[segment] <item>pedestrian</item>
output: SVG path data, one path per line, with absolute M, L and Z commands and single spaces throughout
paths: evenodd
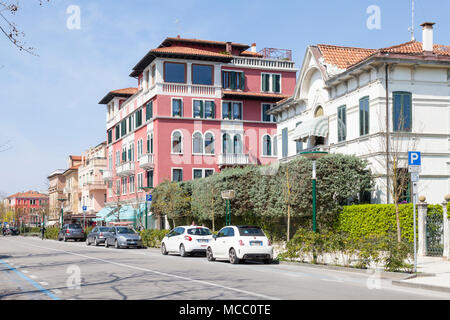
M 42 240 L 44 240 L 45 234 L 45 227 L 43 222 L 42 224 L 41 232 L 42 234 Z
M 4 225 L 2 227 L 2 233 L 4 237 L 6 234 L 6 229 Z
M 195 221 L 192 221 L 191 226 L 196 226 L 196 225 Z

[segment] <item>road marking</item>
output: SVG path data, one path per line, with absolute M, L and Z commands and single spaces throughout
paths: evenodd
M 269 296 L 257 293 L 235 288 L 221 285 L 214 283 L 206 281 L 194 279 L 186 277 L 154 270 L 143 268 L 122 263 L 115 262 L 99 258 L 89 256 L 60 249 L 56 249 L 30 244 L 32 246 L 48 250 L 63 252 L 68 254 L 99 261 L 106 263 L 137 270 L 147 272 L 153 273 L 168 277 L 175 278 L 183 280 L 220 288 L 245 294 L 265 299 L 274 300 L 280 300 L 280 298 L 274 297 Z
M 35 279 L 38 277 L 34 275 L 29 275 L 30 278 Z
M 32 285 L 36 288 L 41 291 L 48 296 L 54 300 L 60 300 L 60 299 L 49 291 L 44 288 L 33 280 L 29 278 L 24 274 L 2 260 L 0 260 L 0 263 L 4 265 L 8 268 L 13 271 L 23 279 L 30 283 Z
M 21 270 L 21 272 L 28 274 L 30 272 L 26 270 Z
M 52 292 L 59 295 L 62 294 L 62 291 L 58 289 L 54 289 L 50 291 L 52 291 Z
M 323 278 L 319 280 L 321 280 L 321 281 L 336 282 L 340 283 L 344 282 L 343 280 L 335 279 L 327 279 Z
M 40 284 L 44 286 L 48 286 L 49 284 L 47 282 L 41 281 L 43 282 L 39 282 Z

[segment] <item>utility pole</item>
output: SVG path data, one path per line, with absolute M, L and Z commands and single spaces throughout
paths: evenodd
M 414 22 L 415 6 L 415 2 L 416 1 L 412 0 L 412 22 L 410 30 L 411 34 L 411 41 L 415 41 L 414 28 Z

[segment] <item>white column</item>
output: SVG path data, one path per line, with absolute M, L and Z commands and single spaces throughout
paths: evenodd
M 446 200 L 442 203 L 443 209 L 443 228 L 444 236 L 443 238 L 444 242 L 444 246 L 443 257 L 449 259 L 450 259 L 450 222 L 448 214 L 447 206 L 448 202 L 450 199 L 450 195 L 448 195 L 447 197 L 446 195 Z
M 426 227 L 427 207 L 427 203 L 423 202 L 421 202 L 417 205 L 418 209 L 418 256 L 425 256 L 426 254 Z

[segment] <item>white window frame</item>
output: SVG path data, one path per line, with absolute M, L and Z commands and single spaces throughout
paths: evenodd
M 171 97 L 171 112 L 170 116 L 174 118 L 183 118 L 184 110 L 184 101 L 182 97 Z M 181 100 L 181 115 L 179 116 L 174 116 L 173 113 L 173 101 L 176 100 Z
M 243 111 L 244 113 L 244 107 L 243 109 L 244 104 L 242 100 L 238 101 L 228 100 L 222 100 L 221 102 L 220 119 L 226 121 L 242 121 L 244 120 L 244 116 Z M 233 119 L 233 105 L 232 104 L 231 113 L 231 117 L 232 119 L 224 119 L 223 116 L 223 104 L 225 103 L 240 103 L 241 105 L 241 111 L 242 119 Z
M 131 175 L 129 178 L 129 193 L 135 193 L 135 175 Z
M 264 121 L 264 110 L 263 106 L 266 105 L 270 105 L 272 109 L 272 107 L 276 104 L 270 103 L 261 103 L 261 122 L 268 123 L 276 123 L 276 119 L 274 115 L 269 115 L 271 120 L 269 121 Z
M 203 136 L 202 132 L 197 130 L 192 133 L 192 154 L 195 155 L 204 155 L 204 134 Z M 194 152 L 194 135 L 196 134 L 199 133 L 201 137 L 201 145 L 200 143 L 201 152 L 199 153 Z
M 211 131 L 206 131 L 203 135 L 203 154 L 209 156 L 207 155 L 211 156 L 215 155 L 216 150 L 215 146 L 216 142 L 216 139 L 214 133 Z M 211 153 L 206 153 L 206 136 L 207 134 L 211 134 L 213 138 L 213 144 L 212 142 L 213 148 L 213 152 Z
M 215 107 L 215 100 L 213 99 L 199 99 L 193 98 L 192 101 L 192 109 L 191 107 L 192 113 L 192 118 L 197 119 L 215 119 L 213 118 L 206 118 L 205 114 L 206 104 L 205 102 L 210 101 L 208 102 L 213 102 L 213 103 Z M 194 114 L 194 101 L 202 101 L 203 103 L 203 108 L 202 113 L 200 117 L 195 117 Z M 215 109 L 214 112 L 214 113 L 217 119 L 217 114 Z
M 283 74 L 279 73 L 261 72 L 260 81 L 260 87 L 261 93 L 279 93 L 281 94 L 283 92 L 282 87 L 282 75 Z M 274 92 L 273 89 L 273 75 L 279 75 L 280 77 L 280 91 L 278 92 Z M 268 74 L 269 76 L 269 91 L 263 91 L 263 74 Z
M 261 136 L 261 157 L 266 158 L 276 157 L 275 156 L 273 150 L 273 138 L 270 134 L 266 133 Z M 264 137 L 266 137 L 267 135 L 270 139 L 270 143 L 271 145 L 270 152 L 271 150 L 270 154 L 266 155 L 264 155 Z
M 184 175 L 183 173 L 183 168 L 179 167 L 172 167 L 171 170 L 171 182 L 174 182 L 173 177 L 174 170 L 181 170 L 182 176 L 183 174 Z M 184 178 L 184 176 L 183 176 L 183 179 L 180 181 L 185 181 L 183 180 Z M 178 180 L 177 182 L 179 182 Z
M 170 142 L 171 154 L 176 155 L 183 155 L 184 145 L 183 140 L 184 142 L 184 138 L 183 133 L 180 129 L 176 129 L 172 131 L 171 136 Z M 179 132 L 181 136 L 181 143 L 180 152 L 174 152 L 173 149 L 173 137 L 175 132 Z

